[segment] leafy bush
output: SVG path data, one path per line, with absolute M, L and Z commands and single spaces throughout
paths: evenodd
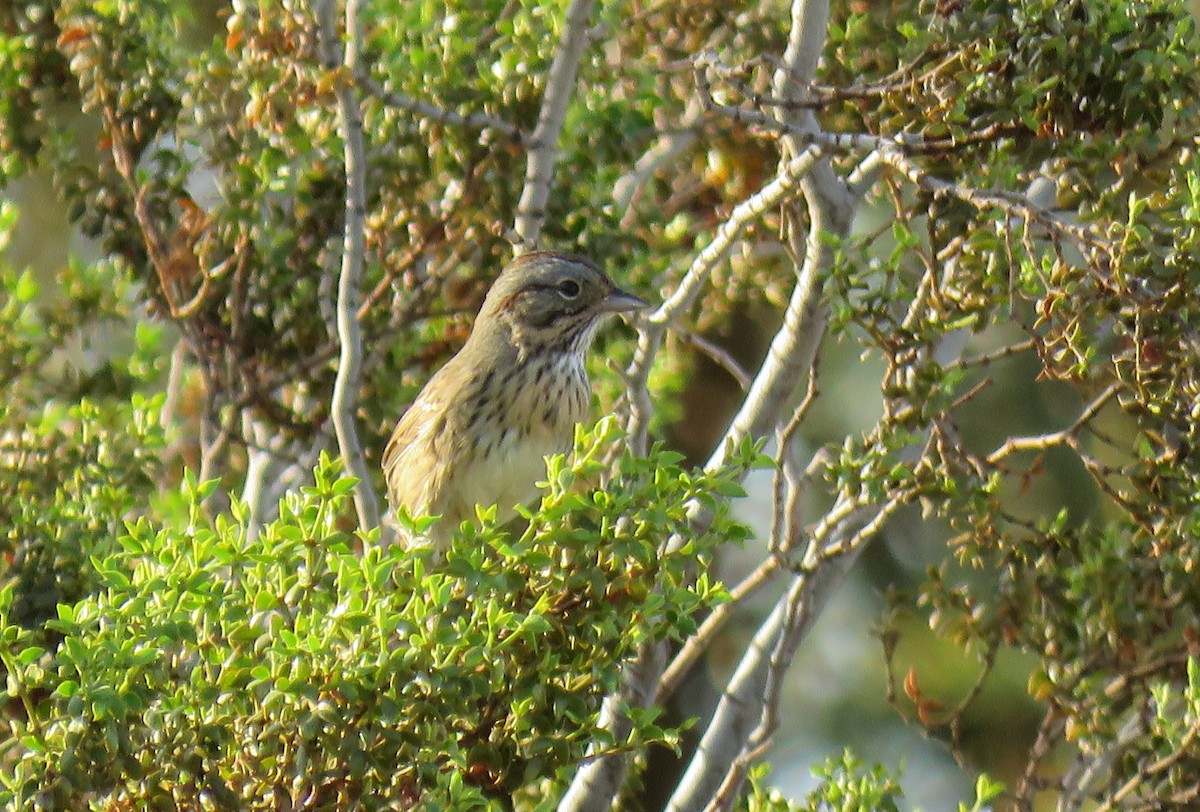
M 312 809 L 385 808 L 418 803 L 428 809 L 489 808 L 489 796 L 557 797 L 556 779 L 586 754 L 675 742 L 676 731 L 657 727 L 654 712 L 641 713 L 629 740 L 614 741 L 597 724 L 601 700 L 617 687 L 620 665 L 646 640 L 689 635 L 699 611 L 720 601 L 725 593 L 703 573 L 715 545 L 744 535 L 713 495 L 732 492 L 739 471 L 756 460 L 750 452 L 719 474 L 692 474 L 678 467 L 679 456 L 661 451 L 646 459 L 624 454 L 612 479 L 600 457 L 620 439 L 612 420 L 580 435 L 573 464 L 554 459 L 542 508 L 524 532 L 513 536 L 484 517 L 482 530 L 466 524 L 443 564 L 431 567 L 429 550 L 380 549 L 373 534 L 359 540 L 342 528 L 343 507 L 353 483 L 326 457 L 315 470 L 315 484 L 285 498 L 280 517 L 251 539 L 244 504 L 208 523 L 200 506 L 216 483 L 185 483 L 186 516 L 163 526 L 144 518 L 130 520 L 109 555 L 95 558 L 97 591 L 75 603 L 63 601 L 49 627 L 62 640 L 53 652 L 35 644 L 13 615 L 14 585 L 5 588 L 0 602 L 4 661 L 16 692 L 30 703 L 28 718 L 16 723 L 24 752 L 0 797 L 7 806 L 49 808 L 210 803 L 219 808 L 272 809 L 300 804 Z M 658 540 L 683 531 L 694 505 L 714 511 L 713 527 L 674 551 L 659 553 Z

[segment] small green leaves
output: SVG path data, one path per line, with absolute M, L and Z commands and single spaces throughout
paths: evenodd
M 966 804 L 959 804 L 959 812 L 987 812 L 989 803 L 1000 796 L 1006 788 L 1004 784 L 991 778 L 986 774 L 980 774 L 977 779 L 975 787 L 975 796 L 972 804 L 969 808 Z
M 878 764 L 868 768 L 847 748 L 839 758 L 829 758 L 823 764 L 813 768 L 813 774 L 819 781 L 817 788 L 810 792 L 804 803 L 790 803 L 776 790 L 768 790 L 763 786 L 769 773 L 769 766 L 765 764 L 752 768 L 749 775 L 750 788 L 745 809 L 749 812 L 823 812 L 827 810 L 844 810 L 848 812 L 898 812 L 903 793 L 896 778 Z
M 66 746 L 92 754 L 89 770 L 137 794 L 137 775 L 123 766 L 141 754 L 139 741 L 154 737 L 159 791 L 182 797 L 191 781 L 188 764 L 202 755 L 243 788 L 239 804 L 253 809 L 280 775 L 347 768 L 346 729 L 373 745 L 352 755 L 367 796 L 398 799 L 415 790 L 431 804 L 470 809 L 481 796 L 474 782 L 482 763 L 505 785 L 539 784 L 554 779 L 599 739 L 599 703 L 617 684 L 621 665 L 647 637 L 681 637 L 696 629 L 696 614 L 726 598 L 702 568 L 714 546 L 739 534 L 721 510 L 708 531 L 691 532 L 687 544 L 664 553 L 671 535 L 690 532 L 687 505 L 707 493 L 737 494 L 736 477 L 760 456 L 752 445 L 739 450 L 735 465 L 711 475 L 683 470 L 681 455 L 657 451 L 645 460 L 624 454 L 614 469 L 602 462 L 602 452 L 622 442 L 615 420 L 579 434 L 576 455 L 551 461 L 551 485 L 527 532 L 514 539 L 489 518 L 457 535 L 443 565 L 431 568 L 426 550 L 352 551 L 334 520 L 346 510 L 353 482 L 328 455 L 318 459 L 313 485 L 284 499 L 279 519 L 263 527 L 255 543 L 248 544 L 244 513 L 236 511 L 210 526 L 196 508 L 217 486 L 186 473 L 181 489 L 191 508 L 178 524 L 131 523 L 115 554 L 93 562 L 103 589 L 72 604 L 59 602 L 54 628 L 65 637 L 55 653 L 23 642 L 28 634 L 16 629 L 2 641 L 31 686 L 45 687 L 49 696 L 39 714 L 81 720 L 80 732 L 67 739 L 58 734 L 26 749 L 29 757 L 57 758 Z M 657 711 L 637 711 L 626 747 L 677 746 L 677 731 L 661 725 Z M 49 772 L 41 790 L 71 792 Z M 262 718 L 276 726 L 266 738 L 250 720 Z M 414 765 L 398 775 L 394 764 Z

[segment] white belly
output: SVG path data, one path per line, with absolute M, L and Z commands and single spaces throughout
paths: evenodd
M 514 506 L 532 503 L 539 493 L 535 483 L 546 480 L 545 456 L 569 451 L 569 444 L 557 443 L 545 432 L 535 432 L 531 437 L 519 438 L 515 430 L 507 429 L 501 435 L 487 459 L 477 461 L 460 474 L 455 489 L 462 518 L 474 518 L 474 506 L 495 504 L 498 508 L 498 520 L 503 522 L 515 516 Z

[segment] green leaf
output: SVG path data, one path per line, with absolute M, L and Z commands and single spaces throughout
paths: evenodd
M 33 276 L 32 271 L 27 269 L 19 275 L 13 288 L 10 293 L 17 302 L 25 304 L 32 302 L 37 297 L 38 291 L 38 286 L 36 281 Z
M 74 696 L 78 693 L 80 685 L 77 681 L 68 679 L 61 682 L 55 688 L 54 694 L 61 698 L 69 698 Z

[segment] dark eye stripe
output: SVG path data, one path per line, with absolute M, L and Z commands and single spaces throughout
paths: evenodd
M 551 292 L 558 293 L 561 289 L 562 282 L 558 283 L 552 284 L 536 283 L 538 284 L 531 284 L 526 287 L 526 291 Z M 573 282 L 575 280 L 563 280 Z M 575 282 L 577 288 L 579 283 Z M 577 291 L 577 296 L 579 291 Z

